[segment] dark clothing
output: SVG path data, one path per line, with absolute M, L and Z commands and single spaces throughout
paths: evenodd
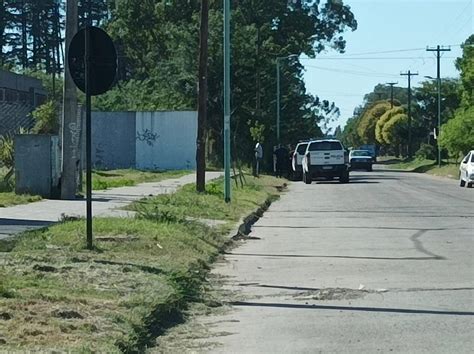
M 287 149 L 283 147 L 278 147 L 274 152 L 274 154 L 276 158 L 276 177 L 282 177 L 283 173 L 287 172 L 288 164 L 288 151 Z

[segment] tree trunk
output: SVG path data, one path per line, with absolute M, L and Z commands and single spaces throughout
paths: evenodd
M 208 0 L 201 0 L 201 13 L 200 36 L 199 72 L 199 86 L 198 109 L 198 125 L 197 142 L 196 161 L 197 165 L 196 184 L 196 190 L 199 192 L 205 192 L 205 171 L 206 167 L 205 154 L 205 139 L 206 133 L 207 111 L 208 90 L 207 79 L 208 53 L 208 15 L 209 7 Z

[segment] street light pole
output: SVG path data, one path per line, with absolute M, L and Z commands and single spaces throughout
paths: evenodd
M 230 0 L 224 0 L 224 199 L 228 204 L 231 200 L 230 164 L 231 162 L 230 143 Z
M 276 124 L 277 140 L 277 144 L 281 143 L 280 142 L 280 132 L 281 110 L 281 97 L 280 76 L 280 60 L 286 59 L 300 56 L 297 54 L 289 54 L 291 55 L 276 58 L 276 80 L 277 84 L 276 99 Z
M 276 101 L 277 103 L 276 122 L 277 128 L 276 126 L 277 136 L 277 143 L 280 143 L 280 94 L 281 96 L 280 89 L 280 61 L 279 63 L 280 58 L 276 58 L 276 66 L 277 86 L 277 91 L 276 96 L 277 94 Z

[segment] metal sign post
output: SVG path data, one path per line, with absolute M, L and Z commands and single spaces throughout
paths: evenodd
M 71 43 L 68 53 L 69 70 L 74 82 L 79 89 L 85 93 L 86 97 L 86 222 L 87 248 L 92 250 L 93 246 L 92 219 L 92 151 L 91 145 L 92 141 L 91 136 L 91 96 L 95 95 L 99 95 L 109 90 L 115 80 L 117 69 L 117 56 L 114 45 L 110 37 L 104 31 L 99 28 L 91 26 L 87 26 L 76 34 Z

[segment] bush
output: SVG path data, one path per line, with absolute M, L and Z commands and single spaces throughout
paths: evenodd
M 59 131 L 59 124 L 58 109 L 56 105 L 53 101 L 49 101 L 44 104 L 36 108 L 32 113 L 33 118 L 36 122 L 33 128 L 33 132 L 39 134 L 57 134 Z
M 415 157 L 419 159 L 427 159 L 432 160 L 436 159 L 436 149 L 433 145 L 423 143 L 415 154 Z

